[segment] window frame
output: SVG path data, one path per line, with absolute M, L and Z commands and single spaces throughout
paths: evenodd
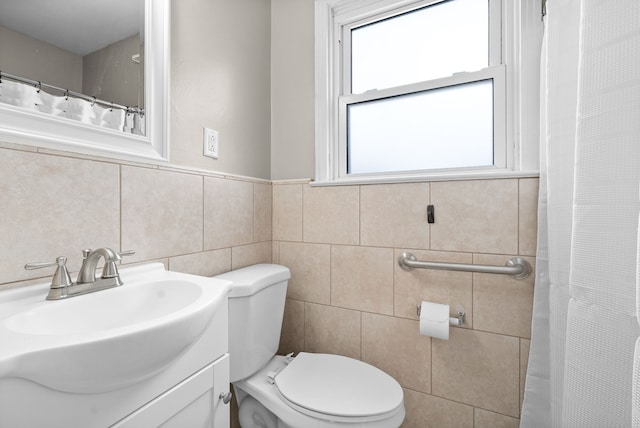
M 540 12 L 526 0 L 489 0 L 489 66 L 479 71 L 459 73 L 446 77 L 403 86 L 358 94 L 349 94 L 350 82 L 343 76 L 350 76 L 348 56 L 350 47 L 343 33 L 361 25 L 438 3 L 443 0 L 316 0 L 316 36 L 315 40 L 316 88 L 316 184 L 324 185 L 381 182 L 394 182 L 538 175 L 538 140 L 539 114 L 538 101 L 522 108 L 519 101 L 527 96 L 539 94 L 539 67 L 532 73 L 521 74 L 520 67 L 524 62 L 527 66 L 538 64 L 542 26 L 534 11 Z M 489 167 L 445 169 L 367 174 L 347 174 L 346 120 L 346 106 L 350 103 L 382 98 L 407 91 L 413 92 L 489 79 L 494 79 L 494 165 Z M 520 137 L 522 128 L 532 131 L 530 136 Z M 521 57 L 523 49 L 534 47 L 525 58 Z
M 369 91 L 359 94 L 340 96 L 338 102 L 338 145 L 337 158 L 338 168 L 337 175 L 339 179 L 383 176 L 391 174 L 404 174 L 432 172 L 487 170 L 508 167 L 509 154 L 506 142 L 506 130 L 501 121 L 494 118 L 501 118 L 505 117 L 506 102 L 504 66 L 493 66 L 474 72 L 460 73 L 444 78 L 430 80 L 381 90 Z M 347 173 L 348 155 L 348 131 L 347 111 L 349 105 L 370 101 L 381 100 L 393 97 L 413 94 L 487 80 L 493 80 L 493 166 L 461 167 L 423 170 L 419 171 L 404 171 L 369 173 Z

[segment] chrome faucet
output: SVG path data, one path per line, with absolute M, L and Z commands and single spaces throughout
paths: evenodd
M 76 281 L 72 283 L 66 266 L 66 257 L 57 257 L 56 262 L 36 263 L 27 263 L 24 268 L 29 270 L 57 265 L 57 268 L 52 280 L 47 300 L 57 300 L 115 287 L 119 286 L 123 284 L 119 276 L 116 263 L 121 260 L 121 256 L 132 255 L 136 251 L 130 250 L 119 253 L 109 248 L 100 248 L 95 250 L 87 249 L 83 250 L 83 262 Z M 98 262 L 103 257 L 105 262 L 100 279 L 96 277 L 96 271 Z
M 95 279 L 97 264 L 100 258 L 103 257 L 105 262 L 101 279 L 115 279 L 116 285 L 122 285 L 117 271 L 116 262 L 121 260 L 121 256 L 116 252 L 109 248 L 100 248 L 95 250 L 87 249 L 83 250 L 83 261 L 76 281 L 78 284 L 85 283 L 91 283 L 96 282 L 96 277 Z

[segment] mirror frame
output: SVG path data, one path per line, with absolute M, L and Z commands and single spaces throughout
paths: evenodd
M 146 131 L 144 136 L 126 133 L 44 113 L 32 111 L 8 104 L 0 103 L 0 141 L 112 158 L 153 163 L 165 163 L 169 161 L 169 116 L 170 26 L 170 0 L 145 0 L 144 60 L 145 64 L 144 83 Z

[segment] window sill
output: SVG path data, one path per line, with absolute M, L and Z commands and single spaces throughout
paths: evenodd
M 477 180 L 500 179 L 527 178 L 535 178 L 539 177 L 539 171 L 478 171 L 462 173 L 460 172 L 453 173 L 402 175 L 392 175 L 362 176 L 342 178 L 329 181 L 311 181 L 310 186 L 314 187 L 333 186 L 356 185 L 383 184 L 425 182 L 450 181 Z

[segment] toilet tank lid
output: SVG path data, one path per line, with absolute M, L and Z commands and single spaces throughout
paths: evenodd
M 230 298 L 247 296 L 252 295 L 265 288 L 291 278 L 290 270 L 287 267 L 274 264 L 257 264 L 214 276 L 217 278 L 232 281 L 231 290 L 228 296 Z

